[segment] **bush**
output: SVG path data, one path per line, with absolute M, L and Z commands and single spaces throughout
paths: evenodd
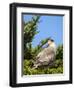
M 57 48 L 56 55 L 56 59 L 60 59 L 63 60 L 63 45 L 59 45 Z
M 56 60 L 54 63 L 54 65 L 49 67 L 50 66 L 42 67 L 38 67 L 37 69 L 33 69 L 33 64 L 32 60 L 24 60 L 23 63 L 24 69 L 23 70 L 23 74 L 26 75 L 30 75 L 43 74 L 58 74 L 63 73 L 63 65 L 62 60 Z

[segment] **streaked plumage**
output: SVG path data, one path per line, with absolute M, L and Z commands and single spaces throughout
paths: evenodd
M 38 54 L 36 58 L 36 62 L 34 63 L 34 67 L 37 68 L 39 66 L 45 65 L 49 65 L 51 62 L 55 60 L 56 50 L 56 46 L 54 42 L 52 42 L 49 46 L 45 48 Z

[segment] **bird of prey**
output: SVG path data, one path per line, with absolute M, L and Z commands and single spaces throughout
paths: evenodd
M 36 61 L 34 63 L 34 68 L 38 68 L 40 66 L 46 65 L 50 65 L 52 61 L 53 62 L 55 60 L 56 52 L 56 46 L 54 40 L 50 39 L 49 39 L 47 43 L 48 43 L 47 47 L 44 48 L 36 57 Z

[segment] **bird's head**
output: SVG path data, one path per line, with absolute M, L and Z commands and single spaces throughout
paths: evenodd
M 53 39 L 49 39 L 48 42 L 49 47 L 56 49 L 56 45 Z
M 55 47 L 55 43 L 53 39 L 49 38 L 46 44 L 42 46 L 44 47 L 43 48 L 51 47 Z
M 48 45 L 52 45 L 50 44 L 54 43 L 54 40 L 49 38 L 48 41 Z

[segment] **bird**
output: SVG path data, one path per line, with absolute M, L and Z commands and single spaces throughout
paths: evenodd
M 34 68 L 38 68 L 40 66 L 49 65 L 55 60 L 56 52 L 56 45 L 54 41 L 54 40 L 49 38 L 47 42 L 48 45 L 36 56 L 36 59 L 34 63 Z

